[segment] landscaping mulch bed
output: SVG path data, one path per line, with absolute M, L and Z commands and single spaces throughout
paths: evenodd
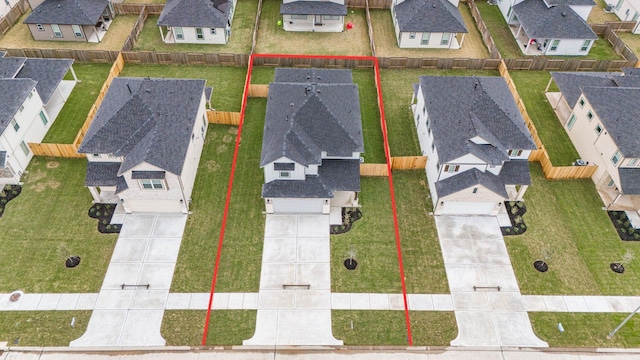
M 99 203 L 94 203 L 90 208 L 88 212 L 89 217 L 96 219 L 98 219 L 98 231 L 101 233 L 119 233 L 123 224 L 111 224 L 111 220 L 117 204 Z
M 523 201 L 509 201 L 504 204 L 512 226 L 508 227 L 501 227 L 501 231 L 503 236 L 516 235 L 520 235 L 524 233 L 527 229 L 526 225 L 523 219 L 523 216 L 526 212 L 526 207 Z
M 632 225 L 630 220 L 627 215 L 625 211 L 608 211 L 607 213 L 619 236 L 623 241 L 640 241 L 640 229 L 634 228 Z
M 343 223 L 340 225 L 330 225 L 330 234 L 342 234 L 347 232 L 350 230 L 353 223 L 354 222 L 362 218 L 363 214 L 359 208 L 342 208 L 342 215 Z
M 2 216 L 5 210 L 7 203 L 18 196 L 22 190 L 22 186 L 18 185 L 6 185 L 0 193 L 0 217 Z

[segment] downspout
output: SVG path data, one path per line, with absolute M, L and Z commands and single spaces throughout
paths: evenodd
M 182 197 L 181 201 L 183 213 L 188 213 L 189 208 L 188 201 L 184 193 L 184 188 L 181 176 L 178 176 L 179 183 Z M 186 208 L 186 212 L 184 211 Z

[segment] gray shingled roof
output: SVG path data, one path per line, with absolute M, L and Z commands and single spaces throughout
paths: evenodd
M 573 108 L 580 98 L 582 92 L 581 88 L 587 86 L 616 86 L 616 85 L 612 78 L 620 73 L 606 72 L 551 72 L 551 76 L 570 107 Z
M 531 179 L 528 160 L 512 160 L 504 163 L 498 176 L 502 181 L 506 185 L 531 185 Z
M 50 24 L 73 25 L 95 25 L 98 21 L 105 8 L 108 6 L 109 0 L 46 0 L 38 6 L 37 6 L 23 23 L 30 24 Z
M 631 68 L 625 67 L 627 68 L 622 68 L 622 71 L 624 75 L 629 75 L 640 76 L 640 68 Z
M 401 32 L 422 32 L 445 33 L 468 33 L 467 29 L 463 19 L 458 8 L 452 4 L 447 0 L 407 0 L 395 6 L 395 13 L 398 21 L 398 25 Z
M 321 166 L 318 167 L 318 175 L 307 175 L 305 181 L 295 180 L 276 180 L 263 185 L 262 197 L 281 198 L 333 198 L 333 191 L 360 191 L 360 165 L 359 160 L 350 160 L 324 159 Z
M 483 172 L 475 168 L 472 168 L 454 176 L 436 182 L 435 185 L 438 199 L 465 189 L 476 186 L 483 186 L 489 190 L 506 199 L 508 196 L 503 183 L 499 177 L 489 172 Z
M 0 168 L 4 168 L 6 165 L 6 159 L 7 151 L 3 150 L 0 150 Z
M 230 14 L 232 9 L 232 2 L 228 0 L 168 0 L 159 17 L 156 25 L 161 26 L 201 27 L 212 28 L 226 28 Z
M 29 94 L 36 87 L 36 82 L 30 79 L 0 79 L 0 99 L 3 99 L 0 102 L 0 134 L 2 134 L 10 123 L 11 120 L 24 102 Z
M 139 179 L 165 179 L 166 175 L 166 171 L 133 171 L 132 174 L 132 179 L 138 180 Z
M 21 57 L 0 57 L 0 78 L 14 78 L 20 70 L 25 62 L 26 62 L 27 58 Z
M 560 5 L 549 7 L 546 6 L 543 0 L 526 0 L 512 7 L 513 11 L 518 18 L 525 32 L 530 38 L 547 39 L 589 39 L 594 40 L 598 38 L 589 25 L 572 9 L 566 5 Z
M 44 104 L 47 104 L 52 95 L 61 82 L 73 63 L 73 60 L 67 59 L 44 59 L 28 58 L 15 78 L 29 78 L 37 81 L 36 88 Z
M 300 1 L 295 1 L 280 5 L 280 14 L 295 15 L 332 15 L 343 16 L 347 15 L 347 9 L 346 5 L 336 3 L 327 1 L 307 1 L 304 0 Z
M 346 69 L 323 69 L 311 68 L 307 69 L 289 68 L 275 68 L 274 82 L 303 83 L 328 84 L 336 84 L 340 83 L 345 84 L 349 84 L 353 83 L 351 71 Z
M 584 95 L 613 140 L 616 144 L 624 157 L 631 158 L 640 158 L 640 128 L 638 121 L 640 118 L 640 108 L 639 104 L 640 94 L 640 88 L 598 87 L 585 87 L 583 90 Z
M 500 77 L 471 77 L 453 76 L 449 77 L 429 76 L 421 76 L 420 86 L 431 122 L 434 140 L 440 162 L 445 163 L 471 153 L 488 162 L 494 164 L 497 159 L 508 159 L 505 152 L 509 149 L 534 150 L 536 147 L 504 79 Z M 470 140 L 478 136 L 490 143 L 491 147 L 474 143 Z
M 181 174 L 194 126 L 195 118 L 199 109 L 205 86 L 205 80 L 181 79 L 158 79 L 126 78 L 117 77 L 113 80 L 101 105 L 79 148 L 78 153 L 88 153 L 111 154 L 125 158 L 119 170 L 120 174 L 144 162 L 153 165 L 177 175 Z
M 118 169 L 122 166 L 120 162 L 108 162 L 88 161 L 85 179 L 85 186 L 117 186 Z
M 640 195 L 640 168 L 626 168 L 622 167 L 618 169 L 622 188 L 621 192 L 626 195 Z
M 570 5 L 568 6 L 576 5 L 593 6 L 597 4 L 592 0 L 545 0 L 545 1 L 549 6 L 556 5 Z
M 298 82 L 274 82 L 270 84 L 266 113 L 260 167 L 264 166 L 284 156 L 304 166 L 321 163 L 321 154 L 324 150 L 329 156 L 350 157 L 353 152 L 364 152 L 358 88 L 356 84 L 318 84 Z M 304 74 L 310 70 L 300 69 Z

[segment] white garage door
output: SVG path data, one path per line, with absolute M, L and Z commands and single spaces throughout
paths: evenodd
M 452 201 L 446 202 L 445 200 L 444 205 L 439 206 L 439 214 L 442 215 L 487 215 L 491 214 L 496 204 L 491 202 L 460 202 Z
M 274 209 L 274 213 L 322 213 L 323 201 L 322 199 L 292 199 L 272 199 Z

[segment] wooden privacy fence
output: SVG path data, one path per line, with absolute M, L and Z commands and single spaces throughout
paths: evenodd
M 143 28 L 148 15 L 146 6 L 141 9 L 138 15 L 138 17 L 129 35 L 123 44 L 122 51 L 130 51 L 134 47 L 137 42 L 139 35 Z
M 392 170 L 406 170 L 425 169 L 427 161 L 427 156 L 404 156 L 402 157 L 391 157 L 391 164 Z
M 382 9 L 390 9 L 392 4 L 392 0 L 346 0 L 345 5 L 350 8 L 361 8 Z
M 143 10 L 145 13 L 145 15 L 159 15 L 162 11 L 164 7 L 164 4 L 155 4 L 133 3 L 113 3 L 114 9 L 117 15 L 139 15 Z
M 253 66 L 276 67 L 304 67 L 327 68 L 373 68 L 374 64 L 374 60 L 353 58 L 302 58 L 280 57 L 253 57 Z
M 469 7 L 477 28 L 481 34 L 484 43 L 490 53 L 490 58 L 495 59 L 500 59 L 501 57 L 500 53 L 496 46 L 494 41 L 486 25 L 483 20 L 474 0 L 465 0 Z
M 77 153 L 78 146 L 75 144 L 60 144 L 38 143 L 29 143 L 28 145 L 34 155 L 43 156 L 59 157 L 72 158 L 83 158 L 87 155 Z
M 249 86 L 248 97 L 267 97 L 268 95 L 269 89 L 269 85 L 263 84 L 250 84 Z
M 240 112 L 230 112 L 211 110 L 207 110 L 207 118 L 209 123 L 218 124 L 235 125 L 239 125 L 240 119 Z
M 0 39 L 3 37 L 19 19 L 30 7 L 27 0 L 22 0 L 15 4 L 10 10 L 0 21 Z
M 388 176 L 388 169 L 386 164 L 377 164 L 367 163 L 363 163 L 361 164 L 360 165 L 360 175 L 363 176 Z
M 520 111 L 536 145 L 538 150 L 533 151 L 529 158 L 529 161 L 539 161 L 546 179 L 571 179 L 590 178 L 595 172 L 598 167 L 593 165 L 583 166 L 553 166 L 547 151 L 538 134 L 534 124 L 529 116 L 524 103 L 520 97 L 513 81 L 504 63 L 502 63 L 499 68 L 500 74 L 505 80 Z
M 405 68 L 440 69 L 473 70 L 496 70 L 500 63 L 500 59 L 482 59 L 460 58 L 418 58 L 396 57 L 378 57 L 379 68 L 401 69 Z
M 119 55 L 119 51 L 103 50 L 89 50 L 67 49 L 47 49 L 30 48 L 26 49 L 1 49 L 4 51 L 11 57 L 47 58 L 68 59 L 73 59 L 74 61 L 85 62 L 113 63 Z
M 367 27 L 368 29 L 369 43 L 372 56 L 376 57 L 376 50 L 374 38 L 373 34 L 373 30 L 370 13 L 369 0 L 365 0 L 365 10 Z
M 157 64 L 169 64 L 192 65 L 211 65 L 234 66 L 247 66 L 249 59 L 249 54 L 210 53 L 177 53 L 167 52 L 145 51 L 123 51 L 122 55 L 126 63 Z

